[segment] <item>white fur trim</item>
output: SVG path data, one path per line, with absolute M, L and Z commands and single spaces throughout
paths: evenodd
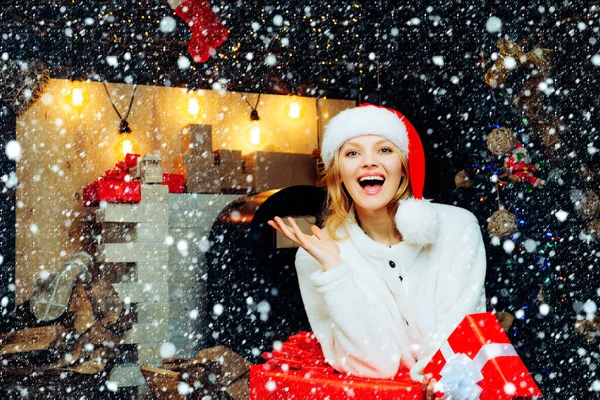
M 439 218 L 436 210 L 431 204 L 429 200 L 417 200 L 412 197 L 401 201 L 395 216 L 396 225 L 403 238 L 407 243 L 420 246 L 425 246 L 434 242 L 438 235 L 440 229 L 439 224 Z
M 326 167 L 333 160 L 335 153 L 345 142 L 354 137 L 371 134 L 379 135 L 384 137 L 392 142 L 408 157 L 408 139 L 406 126 L 400 118 L 392 112 L 382 108 L 371 106 L 365 106 L 344 110 L 331 119 L 326 128 L 321 150 L 321 156 Z

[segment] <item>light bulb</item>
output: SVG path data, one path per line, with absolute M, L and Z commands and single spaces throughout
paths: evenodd
M 80 108 L 86 106 L 89 100 L 89 95 L 86 90 L 82 87 L 80 82 L 76 81 L 72 83 L 72 86 L 70 93 L 69 91 L 66 101 L 73 107 Z
M 288 111 L 288 116 L 293 119 L 297 119 L 300 118 L 301 108 L 299 103 L 295 101 L 293 101 L 289 104 Z
M 121 137 L 117 142 L 115 146 L 115 151 L 120 159 L 125 157 L 129 153 L 134 154 L 138 154 L 138 147 L 136 142 L 130 135 L 126 134 L 122 134 Z
M 127 139 L 123 140 L 121 145 L 122 147 L 122 154 L 125 155 L 129 153 L 132 153 L 133 149 L 133 144 L 131 140 Z
M 252 145 L 256 145 L 260 144 L 261 140 L 261 134 L 260 129 L 258 126 L 254 126 L 251 128 L 250 135 L 250 142 Z
M 82 106 L 84 101 L 83 90 L 80 88 L 74 88 L 72 91 L 71 97 L 72 105 L 76 107 L 78 107 Z
M 199 114 L 200 110 L 200 106 L 198 100 L 194 97 L 190 97 L 188 100 L 188 111 L 191 115 L 196 116 Z

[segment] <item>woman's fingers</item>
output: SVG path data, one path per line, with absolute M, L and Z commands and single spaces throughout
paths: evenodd
M 311 228 L 312 233 L 314 234 L 316 238 L 320 240 L 324 240 L 327 239 L 327 238 L 323 232 L 318 226 L 314 225 L 312 225 Z
M 425 391 L 426 393 L 429 380 L 427 376 L 424 376 L 421 383 L 422 383 L 422 389 L 424 393 Z
M 305 249 L 308 244 L 307 242 L 306 244 L 306 239 L 308 236 L 304 234 L 295 221 L 292 217 L 288 217 L 288 220 L 293 230 L 301 244 Z
M 296 235 L 284 222 L 280 217 L 276 217 L 275 216 L 274 221 L 277 226 L 277 230 L 281 233 L 287 238 L 291 240 L 297 244 L 300 245 L 300 244 Z
M 429 383 L 427 387 L 427 399 L 434 400 L 435 400 L 435 389 L 436 379 L 430 379 Z
M 422 389 L 424 393 L 425 391 L 425 399 L 428 400 L 435 400 L 435 389 L 436 379 L 433 379 L 431 374 L 428 374 L 423 377 L 421 384 L 422 382 Z

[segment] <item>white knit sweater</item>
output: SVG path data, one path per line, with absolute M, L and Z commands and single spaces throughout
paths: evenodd
M 346 236 L 345 226 L 350 237 L 339 242 L 342 265 L 325 272 L 319 263 L 303 249 L 299 249 L 296 258 L 296 265 L 302 297 L 311 327 L 318 339 L 328 362 L 339 371 L 365 377 L 392 378 L 400 366 L 411 368 L 411 376 L 416 380 L 421 380 L 420 372 L 440 346 L 466 314 L 485 311 L 484 285 L 486 264 L 484 245 L 477 220 L 470 212 L 457 207 L 433 204 L 439 214 L 440 234 L 434 244 L 421 248 L 402 242 L 389 247 L 371 240 L 355 222 L 348 222 L 337 231 L 340 237 Z

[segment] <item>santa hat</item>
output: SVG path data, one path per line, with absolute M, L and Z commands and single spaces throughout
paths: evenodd
M 404 154 L 408 161 L 410 185 L 413 197 L 400 201 L 395 217 L 396 226 L 407 243 L 422 246 L 433 243 L 439 232 L 439 219 L 436 211 L 429 200 L 423 200 L 423 192 L 425 172 L 425 160 L 422 144 L 418 134 L 412 124 L 398 111 L 385 107 L 368 104 L 364 104 L 357 107 L 343 111 L 332 118 L 326 128 L 322 144 L 321 155 L 325 164 L 328 168 L 336 153 L 346 141 L 354 137 L 370 134 L 382 136 L 394 143 Z

